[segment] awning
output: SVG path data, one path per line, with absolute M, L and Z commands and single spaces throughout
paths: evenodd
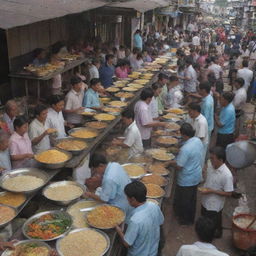
M 103 6 L 107 4 L 107 2 L 102 0 L 0 0 L 0 28 L 5 29 L 10 29 L 10 28 L 29 24 L 44 20 L 65 16 L 65 15 L 77 13 L 96 8 Z
M 145 12 L 156 8 L 163 7 L 170 5 L 171 1 L 165 0 L 132 0 L 130 1 L 117 3 L 109 4 L 109 6 L 117 7 L 130 8 L 134 9 L 140 12 Z

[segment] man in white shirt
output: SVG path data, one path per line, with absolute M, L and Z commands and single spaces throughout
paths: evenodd
M 4 131 L 2 130 L 0 130 L 0 175 L 4 173 L 4 171 L 9 171 L 12 169 L 10 157 L 9 146 L 9 141 L 10 135 Z
M 200 45 L 200 39 L 198 35 L 196 34 L 198 33 L 194 33 L 194 35 L 192 39 L 192 43 L 195 47 L 199 47 Z
M 185 75 L 184 82 L 184 88 L 185 92 L 189 93 L 193 93 L 196 92 L 197 83 L 197 74 L 195 70 L 192 65 L 193 64 L 193 60 L 191 58 L 187 58 L 186 61 L 186 67 L 184 77 Z
M 199 190 L 202 194 L 202 203 L 201 214 L 206 217 L 212 219 L 215 224 L 216 229 L 215 236 L 216 238 L 220 238 L 222 235 L 222 211 L 224 207 L 225 202 L 225 198 L 231 196 L 234 189 L 233 186 L 233 177 L 231 172 L 225 164 L 226 158 L 225 149 L 217 146 L 210 150 L 210 160 L 208 163 L 207 169 L 206 180 L 201 190 Z
M 3 121 L 7 124 L 10 135 L 11 134 L 15 131 L 14 130 L 13 123 L 15 119 L 19 112 L 18 109 L 17 103 L 13 100 L 9 100 L 5 105 L 5 113 L 3 115 Z
M 127 128 L 126 129 L 124 133 L 124 139 L 114 139 L 112 143 L 114 145 L 116 145 L 121 146 L 125 148 L 129 148 L 129 158 L 131 158 L 143 152 L 143 147 L 141 135 L 139 130 L 134 119 L 134 111 L 128 109 L 122 113 L 122 121 Z
M 68 122 L 77 126 L 81 124 L 82 122 L 82 115 L 77 112 L 81 111 L 83 109 L 82 104 L 84 96 L 84 92 L 82 89 L 83 84 L 81 78 L 77 76 L 73 76 L 75 77 L 72 77 L 70 83 L 71 81 L 72 88 L 68 93 L 66 96 L 65 101 L 65 107 L 64 111 L 66 115 L 67 122 Z
M 208 147 L 209 143 L 208 123 L 207 122 L 206 118 L 201 114 L 201 108 L 199 104 L 193 102 L 188 105 L 188 111 L 190 119 L 189 118 L 188 123 L 190 123 L 195 131 L 195 137 L 196 137 L 200 138 L 204 146 L 204 149 L 205 151 L 203 155 L 203 161 L 204 161 Z
M 210 219 L 206 217 L 200 217 L 196 222 L 195 226 L 195 230 L 199 241 L 195 242 L 194 244 L 181 246 L 176 256 L 229 256 L 229 255 L 225 253 L 218 250 L 212 243 L 212 242 L 214 238 L 215 231 L 215 227 L 214 222 Z
M 28 133 L 30 139 L 32 143 L 32 148 L 34 153 L 36 154 L 49 149 L 51 147 L 49 135 L 51 131 L 47 128 L 49 128 L 47 124 L 46 125 L 46 120 L 48 112 L 48 110 L 47 106 L 43 105 L 37 105 L 35 109 L 35 119 L 30 123 Z
M 247 92 L 250 85 L 253 78 L 253 71 L 248 68 L 249 63 L 248 62 L 247 60 L 243 60 L 242 65 L 243 68 L 238 70 L 237 74 L 237 78 L 243 78 L 244 80 L 244 88 L 245 88 Z
M 89 69 L 90 79 L 91 81 L 94 78 L 99 78 L 99 74 L 100 62 L 98 59 L 96 59 L 92 61 L 92 64 Z
M 247 96 L 247 92 L 245 88 L 244 87 L 244 79 L 242 78 L 238 78 L 234 81 L 234 85 L 236 89 L 234 98 L 232 104 L 233 102 L 234 108 L 235 106 L 236 113 L 241 111 L 246 102 Z
M 218 59 L 216 57 L 212 57 L 211 59 L 212 63 L 209 67 L 208 69 L 214 73 L 215 77 L 217 80 L 222 79 L 222 73 L 223 73 L 222 69 L 220 65 L 218 65 Z
M 153 120 L 155 120 L 159 119 L 158 102 L 157 97 L 159 97 L 162 91 L 162 87 L 159 87 L 161 86 L 157 83 L 153 83 L 155 84 L 152 84 L 152 89 L 154 92 L 154 96 L 153 96 L 151 101 L 149 105 L 149 109 L 150 109 Z

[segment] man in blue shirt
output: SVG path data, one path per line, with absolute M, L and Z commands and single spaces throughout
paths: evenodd
M 208 124 L 209 140 L 209 144 L 212 132 L 214 128 L 214 101 L 212 96 L 210 95 L 211 87 L 208 81 L 203 83 L 199 84 L 199 93 L 202 97 L 201 106 L 201 111 L 202 115 L 206 118 Z
M 99 68 L 99 72 L 100 80 L 105 89 L 106 88 L 110 87 L 113 83 L 113 78 L 115 71 L 115 69 L 113 65 L 114 57 L 114 55 L 110 54 L 108 55 L 106 55 L 106 62 Z
M 196 207 L 197 187 L 202 179 L 202 163 L 204 148 L 202 141 L 198 138 L 194 136 L 195 132 L 190 124 L 185 123 L 180 127 L 180 132 L 182 137 L 185 142 L 181 148 L 176 160 L 171 161 L 170 164 L 174 166 L 178 170 L 177 178 L 177 182 L 175 190 L 174 201 L 174 212 L 177 216 L 180 224 L 185 225 L 190 225 L 194 223 Z
M 226 92 L 221 95 L 220 100 L 221 110 L 219 116 L 215 113 L 215 120 L 216 124 L 219 128 L 218 130 L 217 137 L 216 146 L 220 146 L 224 148 L 229 144 L 233 143 L 234 142 L 234 138 L 235 124 L 236 118 L 235 109 L 232 103 L 234 97 L 233 93 L 229 92 Z
M 141 52 L 143 48 L 143 41 L 141 36 L 141 32 L 140 30 L 136 30 L 135 35 L 134 33 L 134 38 L 133 42 L 134 40 L 133 44 L 134 48 L 138 48 Z
M 90 108 L 97 110 L 99 110 L 101 107 L 101 105 L 98 92 L 99 92 L 101 84 L 99 79 L 95 78 L 93 78 L 90 83 L 90 87 L 86 92 L 83 99 L 83 107 Z
M 99 196 L 94 193 L 90 192 L 86 192 L 85 195 L 96 200 L 101 202 L 110 204 L 119 207 L 125 211 L 128 219 L 132 209 L 129 204 L 124 191 L 125 186 L 131 182 L 130 178 L 124 169 L 120 164 L 113 162 L 108 163 L 104 155 L 94 153 L 90 159 L 89 166 L 92 170 L 92 174 L 101 178 L 102 178 L 101 191 Z
M 134 181 L 126 186 L 124 190 L 130 205 L 135 208 L 132 212 L 132 216 L 128 222 L 128 226 L 125 235 L 119 226 L 116 226 L 116 230 L 120 237 L 125 247 L 128 248 L 128 252 L 127 256 L 156 256 L 158 253 L 158 249 L 160 237 L 160 227 L 164 221 L 164 217 L 158 205 L 157 205 L 152 202 L 147 202 L 146 199 L 147 190 L 144 184 L 138 181 Z

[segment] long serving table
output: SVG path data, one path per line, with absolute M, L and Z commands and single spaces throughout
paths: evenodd
M 84 63 L 89 61 L 89 59 L 87 58 L 83 58 L 68 62 L 67 62 L 63 69 L 53 72 L 46 76 L 41 76 L 43 77 L 33 75 L 29 72 L 25 71 L 26 70 L 16 73 L 10 73 L 9 76 L 11 79 L 11 84 L 14 84 L 15 80 L 23 80 L 25 85 L 25 92 L 27 97 L 29 96 L 29 92 L 28 88 L 29 86 L 29 81 L 34 81 L 36 85 L 37 89 L 37 99 L 40 99 L 40 86 L 42 83 L 46 83 L 54 77 L 59 74 L 61 74 L 71 70 L 78 66 L 80 72 L 81 70 L 81 65 Z
M 84 150 L 81 154 L 77 156 L 73 156 L 71 160 L 66 163 L 65 168 L 73 169 L 79 166 L 82 161 L 86 158 L 88 154 L 94 152 L 97 147 L 106 139 L 112 129 L 120 122 L 121 118 L 122 117 L 118 116 L 113 121 L 109 123 L 108 127 L 101 132 L 97 138 L 93 140 L 93 141 L 86 150 Z M 106 256 L 116 256 L 120 255 L 121 256 L 122 246 L 115 230 L 113 229 L 106 232 L 110 239 L 110 248 L 106 254 Z M 166 187 L 166 197 L 169 197 L 173 187 L 174 173 L 170 171 L 170 181 Z M 135 93 L 133 98 L 128 102 L 128 106 L 124 110 L 134 105 L 139 98 L 142 88 Z M 49 181 L 54 177 L 61 172 L 61 168 L 60 170 L 45 170 L 49 176 Z M 21 240 L 25 239 L 22 233 L 21 228 L 13 235 L 12 239 L 16 239 Z M 151 86 L 153 82 L 154 83 L 156 79 L 158 74 L 163 70 L 161 68 L 143 88 Z M 41 193 L 41 190 L 34 193 L 27 197 L 27 201 L 19 212 L 20 212 L 35 195 Z M 56 206 L 52 204 L 51 209 L 65 209 L 65 207 Z M 55 242 L 51 242 L 50 245 L 55 248 Z M 162 204 L 163 198 L 159 201 L 160 207 Z M 34 166 L 39 168 L 41 166 Z M 81 59 L 81 63 L 83 63 Z

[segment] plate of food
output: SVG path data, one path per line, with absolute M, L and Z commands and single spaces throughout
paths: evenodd
M 167 110 L 166 111 L 166 112 L 171 113 L 178 115 L 183 115 L 187 113 L 187 112 L 182 109 L 176 108 L 171 108 Z
M 105 129 L 108 125 L 108 124 L 107 122 L 97 121 L 93 121 L 91 122 L 87 122 L 85 125 L 85 126 L 90 128 L 92 129 L 101 130 Z
M 182 119 L 180 117 L 175 114 L 171 113 L 167 113 L 169 114 L 163 115 L 164 120 L 165 119 L 170 120 L 175 120 L 176 121 Z
M 137 92 L 135 91 L 139 90 L 139 88 L 133 87 L 129 86 L 131 87 L 124 87 L 122 90 L 126 92 Z
M 111 98 L 109 97 L 110 98 L 106 97 L 102 97 L 101 99 L 100 97 L 100 101 L 104 104 L 107 103 L 111 101 Z
M 167 124 L 166 129 L 170 130 L 171 131 L 176 131 L 180 130 L 180 125 L 177 124 L 173 122 L 171 122 Z
M 142 84 L 143 85 L 147 84 L 150 80 L 148 79 L 137 79 L 139 80 L 134 80 L 134 83 Z
M 108 103 L 109 106 L 116 107 L 126 107 L 127 106 L 127 102 L 117 101 L 112 101 Z
M 71 137 L 87 140 L 91 140 L 97 137 L 98 135 L 98 131 L 96 130 L 91 129 L 84 127 L 86 128 L 81 127 L 79 128 L 74 128 L 72 129 L 68 132 L 70 136 L 73 136 Z
M 160 163 L 154 163 L 150 165 L 149 164 L 148 171 L 154 174 L 165 176 L 167 176 L 169 174 L 169 170 L 165 168 L 164 164 Z
M 31 239 L 33 240 L 26 240 L 20 241 L 14 244 L 14 249 L 9 249 L 5 250 L 1 256 L 49 256 L 52 249 L 51 248 L 48 244 L 42 241 L 35 240 Z
M 23 193 L 16 193 L 4 191 L 5 192 L 0 192 L 0 204 L 6 205 L 11 207 L 16 208 L 20 207 L 26 200 L 26 195 Z
M 162 161 L 169 161 L 175 158 L 176 157 L 172 154 L 167 152 L 166 150 L 162 149 L 150 149 L 152 150 L 148 150 L 147 153 L 151 155 L 151 157 L 155 159 L 155 160 Z
M 153 184 L 163 187 L 167 185 L 168 184 L 168 180 L 160 175 L 156 174 L 148 174 L 143 177 L 142 177 L 141 181 L 145 184 Z
M 88 228 L 77 229 L 73 230 L 66 235 L 62 238 L 58 240 L 56 246 L 58 255 L 63 256 L 79 256 L 83 255 L 90 256 L 104 256 L 109 249 L 110 245 L 110 240 L 107 234 L 99 230 Z
M 144 86 L 140 84 L 132 83 L 131 83 L 127 85 L 129 88 L 142 89 Z
M 102 113 L 95 115 L 94 118 L 95 119 L 99 121 L 104 121 L 108 122 L 113 121 L 116 117 L 117 116 L 106 113 Z
M 145 184 L 145 185 L 147 189 L 147 197 L 150 198 L 154 198 L 152 199 L 159 198 L 160 198 L 164 196 L 165 195 L 165 191 L 158 185 L 152 184 Z
M 127 163 L 128 164 L 123 164 L 122 166 L 125 170 L 131 179 L 139 179 L 145 175 L 147 173 L 144 167 L 143 168 L 143 164 Z
M 61 205 L 68 205 L 79 199 L 84 193 L 86 189 L 85 190 L 85 186 L 73 181 L 61 181 L 59 182 L 55 182 L 50 184 L 44 188 L 42 193 L 44 197 L 56 204 Z
M 122 98 L 126 99 L 134 97 L 134 94 L 129 92 L 119 92 L 115 94 L 115 97 Z
M 120 89 L 116 87 L 110 87 L 106 89 L 107 92 L 112 93 L 116 93 L 120 91 Z
M 111 229 L 115 227 L 117 225 L 119 225 L 124 222 L 126 216 L 124 211 L 121 209 L 117 207 L 109 205 L 104 204 L 104 205 L 97 206 L 97 207 L 88 213 L 86 217 L 87 223 L 91 226 L 95 228 L 102 229 Z
M 16 193 L 29 193 L 34 192 L 38 190 L 44 186 L 48 181 L 49 180 L 49 176 L 43 171 L 39 169 L 33 168 L 19 168 L 21 169 L 12 170 L 14 171 L 5 174 L 1 177 L 0 182 L 1 187 L 5 190 Z
M 89 226 L 86 220 L 86 216 L 90 211 L 89 209 L 93 210 L 96 206 L 101 205 L 101 203 L 97 201 L 91 200 L 81 200 L 77 202 L 76 202 L 67 208 L 67 212 L 71 215 L 73 222 L 72 227 L 75 228 L 82 228 L 89 227 Z M 82 209 L 88 209 L 88 211 L 79 211 Z
M 1 205 L 0 203 L 0 228 L 2 228 L 9 224 L 12 220 L 16 217 L 17 213 L 16 209 L 12 207 L 5 205 Z
M 94 110 L 89 108 L 85 108 L 85 109 L 78 113 L 82 114 L 80 115 L 91 117 L 95 115 L 96 114 L 98 113 Z
M 67 162 L 72 158 L 72 154 L 69 152 L 55 148 L 53 148 L 39 153 L 35 155 L 34 159 L 46 168 L 51 169 L 56 169 L 64 167 L 66 163 Z
M 167 146 L 176 145 L 178 143 L 178 139 L 175 138 L 171 136 L 161 136 L 157 138 L 156 141 L 159 145 Z
M 78 139 L 74 138 L 64 138 L 62 139 L 58 139 L 56 142 L 55 146 L 60 149 L 63 150 L 65 150 L 72 153 L 72 154 L 77 155 L 79 154 L 88 147 L 88 144 L 83 140 Z
M 109 113 L 113 115 L 119 115 L 121 111 L 121 109 L 120 108 L 112 107 L 105 107 L 101 110 L 104 112 Z
M 58 210 L 54 211 L 49 211 L 38 213 L 31 217 L 23 224 L 22 231 L 25 237 L 29 239 L 35 239 L 41 241 L 50 241 L 55 240 L 63 236 L 70 231 L 72 224 L 72 220 L 71 216 L 67 213 L 63 211 L 59 211 Z

